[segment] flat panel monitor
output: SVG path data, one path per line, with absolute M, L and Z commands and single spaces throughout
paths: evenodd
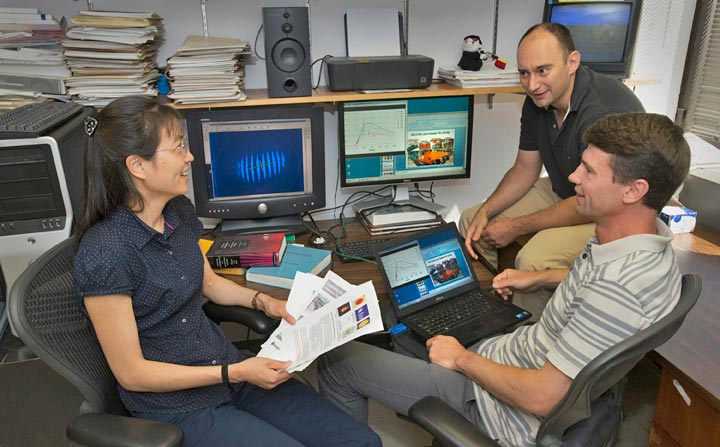
M 620 78 L 627 78 L 630 73 L 634 44 L 640 16 L 641 0 L 593 1 L 570 1 L 550 0 L 545 4 L 544 21 L 565 25 L 570 31 L 577 49 L 581 54 L 581 62 L 595 71 Z
M 399 185 L 406 190 L 394 195 L 421 208 L 427 208 L 426 204 L 416 198 L 408 199 L 407 184 L 427 181 L 470 178 L 470 170 L 473 112 L 473 96 L 452 96 L 390 100 L 346 102 L 339 106 L 341 181 L 342 187 L 382 185 L 392 184 Z M 366 202 L 368 208 L 380 206 L 381 202 Z
M 188 112 L 186 118 L 190 150 L 194 157 L 192 172 L 196 209 L 201 217 L 222 218 L 222 232 L 246 233 L 272 231 L 299 232 L 303 230 L 301 213 L 323 207 L 325 203 L 324 142 L 323 108 L 310 106 L 288 106 L 284 107 L 260 107 Z

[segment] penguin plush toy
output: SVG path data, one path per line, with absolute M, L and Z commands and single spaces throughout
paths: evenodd
M 478 35 L 469 35 L 464 38 L 462 46 L 463 53 L 458 65 L 463 70 L 477 71 L 481 69 L 483 61 L 488 59 L 488 55 L 481 50 L 482 43 Z

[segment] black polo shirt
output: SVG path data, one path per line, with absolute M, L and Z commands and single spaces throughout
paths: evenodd
M 575 82 L 570 101 L 570 108 L 561 128 L 557 126 L 552 106 L 547 108 L 537 107 L 529 96 L 525 99 L 521 117 L 520 150 L 539 150 L 545 168 L 552 182 L 554 192 L 563 199 L 575 195 L 574 186 L 567 178 L 580 164 L 582 153 L 586 147 L 582 140 L 582 135 L 586 128 L 598 119 L 609 114 L 629 112 L 641 112 L 645 109 L 632 91 L 619 81 L 581 66 L 576 73 Z
M 191 202 L 183 195 L 170 201 L 164 210 L 165 228 L 162 234 L 147 225 L 125 206 L 121 206 L 108 217 L 90 228 L 81 241 L 75 263 L 75 279 L 79 302 L 85 311 L 82 298 L 92 296 L 125 295 L 131 296 L 143 357 L 148 360 L 194 366 L 207 366 L 238 362 L 244 358 L 222 333 L 217 325 L 207 318 L 202 309 L 203 256 L 198 245 L 202 228 Z M 132 392 L 118 386 L 121 399 L 129 412 L 172 413 L 192 411 L 217 405 L 231 399 L 229 388 L 222 384 L 164 393 Z

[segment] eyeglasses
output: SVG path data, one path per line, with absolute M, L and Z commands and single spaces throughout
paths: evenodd
M 175 154 L 185 153 L 189 151 L 189 148 L 187 148 L 184 140 L 177 146 L 173 148 L 157 149 L 156 152 L 167 151 L 174 151 Z

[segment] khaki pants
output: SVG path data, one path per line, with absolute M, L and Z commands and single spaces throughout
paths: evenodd
M 515 268 L 519 270 L 532 271 L 570 267 L 594 233 L 595 223 L 553 228 L 537 232 L 519 252 L 515 261 Z M 509 218 L 515 218 L 533 213 L 547 208 L 561 201 L 560 197 L 552 191 L 552 187 L 549 177 L 543 177 L 538 180 L 527 194 L 500 215 Z M 513 297 L 513 303 L 530 311 L 533 315 L 530 321 L 537 321 L 553 292 L 552 290 L 542 290 L 529 294 L 515 293 Z M 460 231 L 463 237 L 475 214 L 481 205 L 477 205 L 464 211 L 460 219 Z M 498 262 L 496 249 L 487 246 L 481 238 L 478 243 L 486 252 L 482 255 L 496 267 Z

